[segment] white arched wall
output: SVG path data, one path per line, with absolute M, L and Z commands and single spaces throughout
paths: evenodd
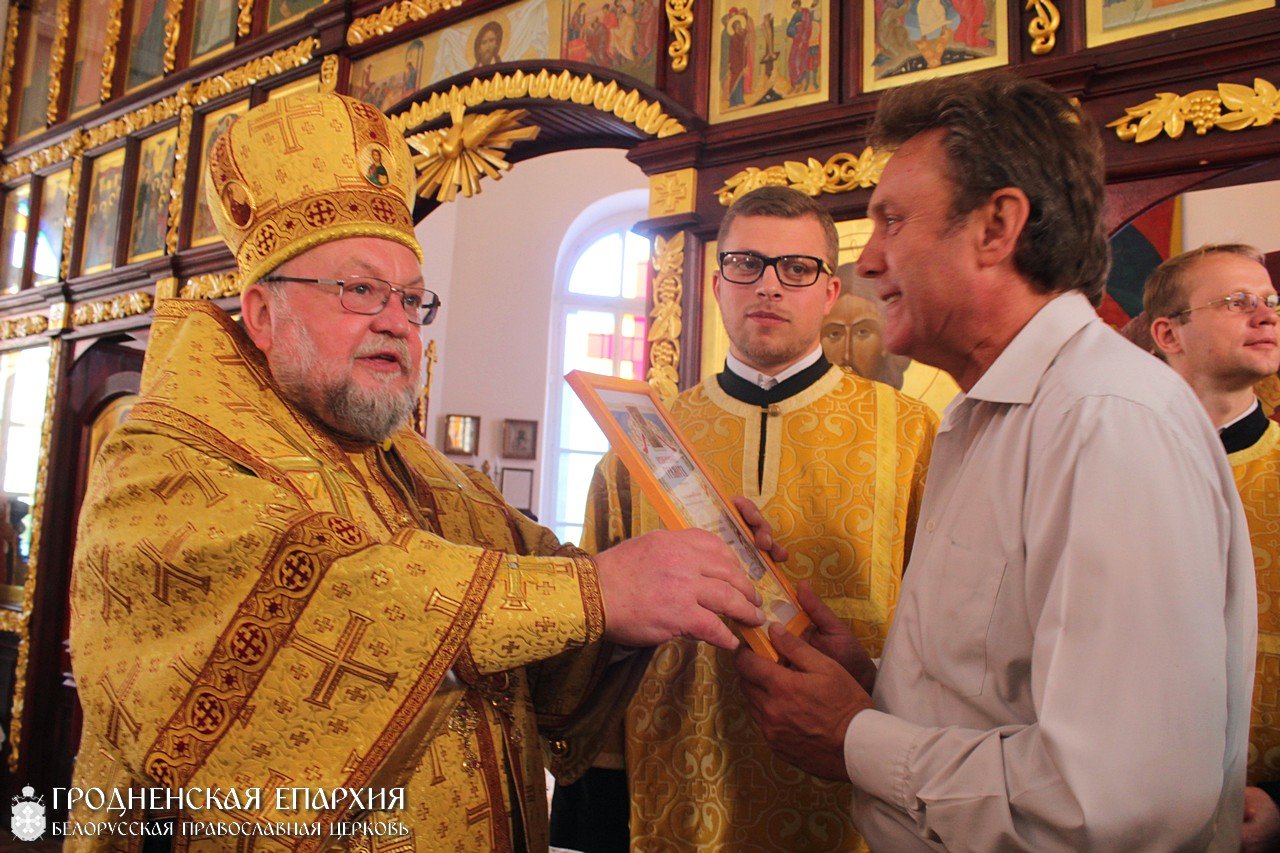
M 484 180 L 478 196 L 441 205 L 416 227 L 424 249 L 423 272 L 426 286 L 439 292 L 443 305 L 439 318 L 424 330 L 424 341 L 435 340 L 440 358 L 433 375 L 428 437 L 439 448 L 445 414 L 478 415 L 481 420 L 477 456 L 452 458 L 477 467 L 488 460 L 496 483 L 500 467 L 534 468 L 533 511 L 538 515 L 547 437 L 545 413 L 547 381 L 563 381 L 549 374 L 552 293 L 559 252 L 567 234 L 585 210 L 600 199 L 631 190 L 647 190 L 648 178 L 617 149 L 591 149 L 551 154 L 516 164 L 500 181 Z M 503 419 L 536 420 L 539 424 L 537 459 L 507 461 L 500 456 Z
M 1183 194 L 1183 248 L 1188 250 L 1209 242 L 1239 242 L 1251 245 L 1266 253 L 1280 251 L 1280 229 L 1275 225 L 1280 214 L 1280 180 Z

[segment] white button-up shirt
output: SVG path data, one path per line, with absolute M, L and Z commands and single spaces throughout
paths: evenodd
M 949 406 L 936 441 L 912 555 L 869 710 L 855 716 L 846 733 L 845 760 L 855 787 L 854 819 L 875 850 L 1236 850 L 1239 844 L 1256 627 L 1253 560 L 1243 513 L 1220 442 L 1196 397 L 1175 373 L 1107 328 L 1080 293 L 1059 296 L 1037 313 L 973 387 Z

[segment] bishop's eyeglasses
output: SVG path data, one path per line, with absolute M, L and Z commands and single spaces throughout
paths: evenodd
M 771 257 L 748 251 L 738 252 L 727 251 L 718 253 L 720 275 L 727 281 L 741 285 L 753 284 L 761 278 L 767 268 L 773 267 L 780 283 L 788 287 L 801 288 L 813 285 L 823 273 L 831 274 L 831 269 L 822 258 L 799 254 Z
M 259 280 L 266 282 L 291 282 L 335 286 L 339 287 L 340 303 L 345 310 L 362 315 L 377 315 L 386 307 L 393 293 L 398 294 L 406 316 L 411 323 L 422 326 L 430 325 L 442 303 L 435 292 L 422 288 L 396 286 L 385 280 L 369 277 L 356 277 L 344 279 L 326 279 L 285 276 L 267 276 Z
M 1181 310 L 1168 316 L 1177 318 L 1185 316 L 1196 310 L 1222 305 L 1226 306 L 1228 311 L 1236 313 L 1252 314 L 1257 308 L 1260 303 L 1274 311 L 1280 308 L 1280 295 L 1270 294 L 1263 296 L 1248 292 L 1235 292 L 1201 305 Z

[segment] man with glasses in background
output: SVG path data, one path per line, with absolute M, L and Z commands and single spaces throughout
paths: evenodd
M 111 790 L 197 789 L 194 805 L 172 814 L 181 849 L 225 849 L 228 836 L 285 835 L 288 842 L 418 851 L 547 849 L 547 813 L 541 742 L 590 717 L 592 688 L 609 689 L 609 641 L 646 647 L 679 635 L 736 647 L 721 614 L 752 626 L 763 623 L 758 596 L 723 542 L 703 531 L 661 532 L 590 557 L 521 516 L 480 473 L 451 464 L 406 425 L 420 392 L 421 329 L 441 304 L 425 284 L 412 219 L 414 169 L 404 140 L 376 108 L 340 95 L 299 94 L 252 109 L 221 135 L 211 152 L 208 203 L 240 270 L 243 328 L 211 303 L 165 300 L 156 306 L 138 403 L 95 460 L 80 522 L 73 578 L 71 648 L 85 721 L 74 784 L 108 793 L 74 808 L 71 820 L 156 820 L 156 812 L 111 813 Z M 106 833 L 73 839 L 72 846 L 115 847 L 125 842 Z M 758 513 L 743 503 L 761 546 L 770 545 Z M 132 807 L 174 808 L 162 797 L 124 800 Z
M 1195 391 L 1222 439 L 1245 510 L 1256 564 L 1259 612 L 1258 637 L 1241 848 L 1249 853 L 1280 848 L 1280 693 L 1276 690 L 1280 675 L 1280 425 L 1268 419 L 1254 391 L 1256 383 L 1280 371 L 1277 307 L 1280 302 L 1260 252 L 1244 244 L 1209 244 L 1166 260 L 1151 275 L 1144 286 L 1144 306 L 1155 350 Z
M 890 387 L 829 364 L 820 345 L 822 323 L 842 287 L 834 274 L 839 240 L 830 214 L 814 200 L 790 188 L 764 187 L 742 196 L 727 211 L 718 234 L 718 269 L 712 285 L 730 342 L 725 370 L 678 396 L 671 414 L 728 492 L 747 496 L 758 505 L 791 555 L 781 568 L 800 589 L 801 602 L 820 596 L 869 647 L 878 650 L 886 635 L 915 521 L 936 425 L 931 409 Z M 849 787 L 807 776 L 773 757 L 748 715 L 729 656 L 678 638 L 657 649 L 625 717 L 625 761 L 622 735 L 606 746 L 583 782 L 556 791 L 552 843 L 590 851 L 627 849 L 626 805 L 629 783 L 631 847 L 638 850 L 853 850 L 861 843 L 848 816 Z M 658 518 L 612 454 L 599 466 L 588 500 L 584 548 L 604 548 L 658 527 Z

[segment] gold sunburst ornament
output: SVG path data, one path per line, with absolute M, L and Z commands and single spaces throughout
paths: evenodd
M 499 109 L 485 114 L 465 114 L 465 104 L 457 103 L 451 110 L 451 127 L 417 133 L 405 139 L 417 153 L 412 157 L 418 175 L 417 188 L 419 196 L 428 197 L 432 194 L 441 202 L 453 201 L 460 190 L 464 196 L 470 197 L 480 191 L 479 184 L 484 175 L 496 180 L 501 179 L 501 172 L 511 168 L 504 155 L 516 141 L 536 139 L 541 129 L 536 126 L 522 126 L 521 121 L 528 115 L 528 111 Z

